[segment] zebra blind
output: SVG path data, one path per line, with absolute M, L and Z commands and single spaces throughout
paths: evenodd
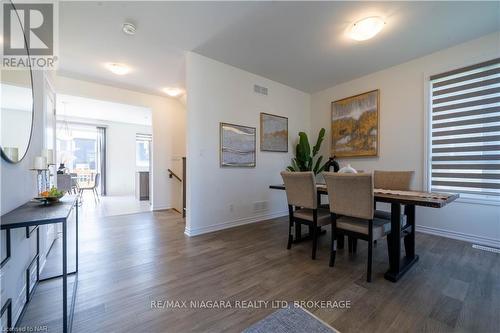
M 431 77 L 432 132 L 431 145 L 431 190 L 461 193 L 473 196 L 487 196 L 500 201 L 500 58 L 440 74 Z

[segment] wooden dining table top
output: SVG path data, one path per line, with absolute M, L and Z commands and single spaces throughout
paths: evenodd
M 459 198 L 459 194 L 451 193 L 442 193 L 418 191 L 400 191 L 380 189 L 374 189 L 374 200 L 378 202 L 395 203 L 436 208 L 441 208 Z M 317 184 L 317 193 L 326 195 L 328 194 L 326 184 Z M 276 185 L 270 185 L 269 188 L 274 189 L 285 190 L 284 184 L 280 184 Z

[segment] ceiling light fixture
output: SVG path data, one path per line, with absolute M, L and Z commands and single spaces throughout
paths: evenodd
M 122 29 L 125 34 L 130 35 L 135 35 L 136 31 L 136 28 L 134 24 L 126 22 L 126 23 L 123 24 Z
M 175 87 L 168 87 L 161 90 L 163 90 L 166 94 L 172 97 L 176 97 L 180 95 L 184 92 L 182 89 Z
M 360 20 L 356 22 L 350 27 L 349 36 L 353 39 L 359 41 L 363 41 L 372 38 L 376 35 L 384 28 L 385 22 L 381 17 L 374 16 L 372 17 L 368 17 Z
M 113 73 L 117 75 L 124 75 L 130 72 L 130 68 L 124 64 L 118 63 L 108 63 L 104 66 Z

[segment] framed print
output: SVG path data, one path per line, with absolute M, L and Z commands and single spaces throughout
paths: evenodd
M 378 155 L 379 137 L 379 90 L 372 91 L 339 100 L 332 102 L 332 108 L 331 129 L 332 133 L 331 152 L 331 156 L 336 156 L 340 158 L 347 157 L 365 157 Z
M 223 167 L 255 167 L 256 163 L 256 128 L 226 123 L 220 123 L 220 165 Z
M 264 113 L 260 113 L 260 151 L 283 152 L 288 152 L 288 118 L 280 116 Z

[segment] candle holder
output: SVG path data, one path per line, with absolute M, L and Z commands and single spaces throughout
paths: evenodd
M 38 192 L 37 195 L 39 195 L 43 192 L 48 190 L 47 173 L 48 170 L 49 172 L 49 169 L 29 169 L 32 171 L 36 171 L 37 173 L 37 188 Z

